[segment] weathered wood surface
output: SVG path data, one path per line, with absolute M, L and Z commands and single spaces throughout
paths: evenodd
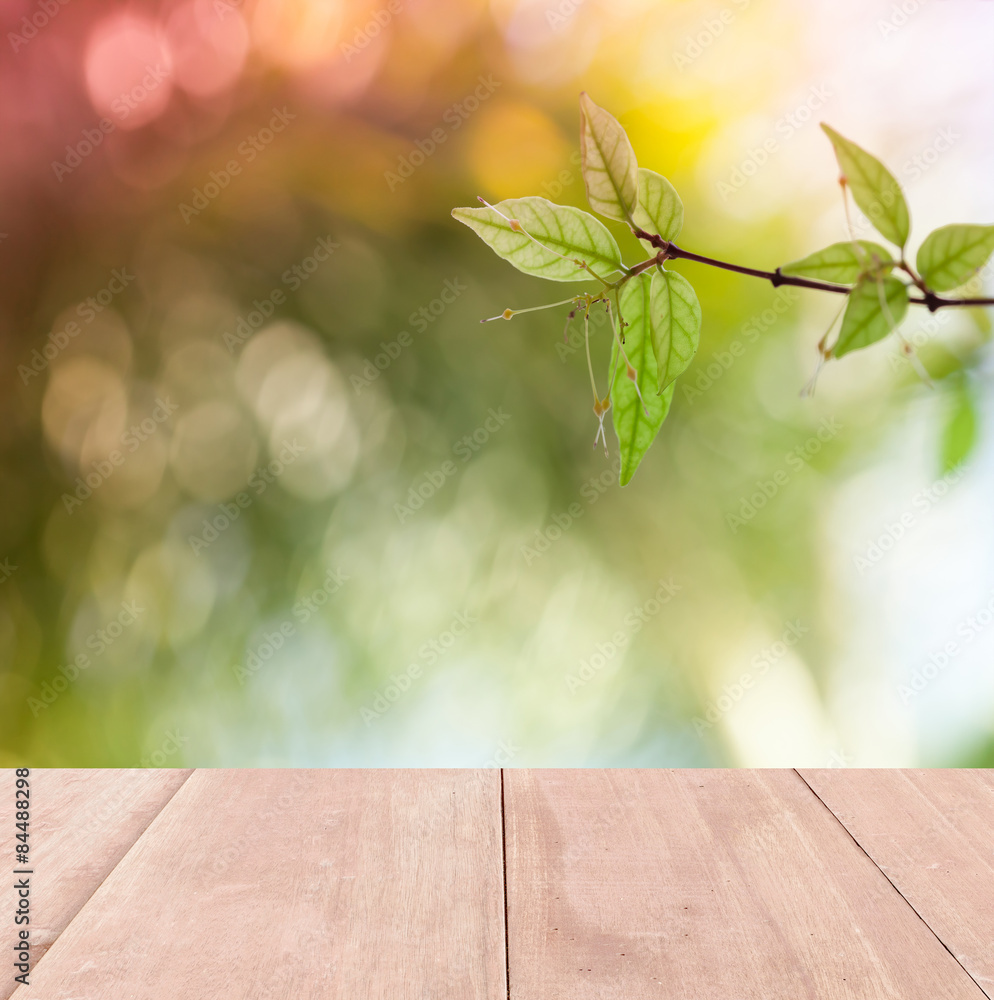
M 505 775 L 510 997 L 519 1000 L 841 1000 L 983 1000 L 983 993 L 794 771 L 507 771 Z
M 501 1000 L 506 997 L 500 792 L 498 771 L 197 770 L 62 934 L 32 975 L 31 986 L 19 986 L 14 1000 L 222 1000 Z
M 826 769 L 800 771 L 805 780 L 989 996 L 994 998 L 994 772 L 987 770 Z
M 188 777 L 190 770 L 37 769 L 30 772 L 30 869 L 30 920 L 32 965 L 37 962 Z M 13 868 L 15 770 L 3 770 L 0 798 L 0 828 L 6 848 L 4 853 Z M 14 884 L 18 877 L 5 877 L 0 888 L 0 913 L 4 914 L 12 947 L 13 913 L 17 905 Z M 9 974 L 11 965 L 6 961 L 0 984 L 0 998 L 6 1000 L 17 985 Z

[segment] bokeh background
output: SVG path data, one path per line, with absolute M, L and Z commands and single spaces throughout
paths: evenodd
M 577 151 L 577 93 L 585 89 L 627 126 L 642 164 L 666 174 L 683 194 L 686 248 L 771 269 L 846 235 L 834 161 L 820 119 L 886 160 L 909 194 L 914 248 L 936 224 L 994 221 L 994 3 L 611 0 L 180 0 L 158 3 L 7 0 L 0 49 L 0 745 L 6 761 L 54 765 L 994 765 L 994 454 L 987 317 L 913 309 L 903 328 L 933 380 L 926 386 L 893 338 L 824 369 L 813 398 L 800 397 L 838 303 L 680 261 L 704 305 L 703 347 L 649 456 L 629 487 L 616 487 L 613 454 L 591 448 L 596 428 L 582 348 L 560 309 L 481 326 L 481 318 L 562 298 L 576 288 L 520 276 L 448 215 L 453 206 L 532 193 L 583 206 Z M 603 388 L 609 339 L 595 326 L 594 353 Z M 633 238 L 614 227 L 630 260 L 640 259 Z

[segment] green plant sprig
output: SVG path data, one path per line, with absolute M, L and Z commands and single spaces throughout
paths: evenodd
M 547 306 L 505 311 L 491 321 L 554 306 L 573 305 L 566 322 L 583 312 L 585 348 L 598 427 L 595 445 L 602 439 L 608 448 L 602 420 L 610 409 L 620 447 L 620 485 L 628 484 L 668 414 L 677 378 L 688 368 L 699 346 L 702 312 L 695 291 L 685 276 L 665 268 L 667 261 L 683 259 L 768 281 L 775 287 L 786 285 L 847 295 L 838 334 L 829 347 L 831 328 L 819 342 L 820 363 L 873 344 L 897 329 L 911 304 L 925 306 L 932 312 L 949 307 L 994 305 L 992 298 L 952 298 L 940 294 L 963 286 L 994 252 L 994 225 L 947 225 L 934 230 L 919 247 L 914 268 L 904 257 L 911 219 L 901 186 L 881 162 L 823 123 L 841 169 L 839 179 L 848 221 L 848 193 L 881 235 L 899 249 L 896 255 L 877 243 L 850 238 L 768 272 L 686 251 L 674 242 L 683 225 L 683 204 L 670 182 L 658 173 L 639 166 L 629 138 L 617 120 L 583 93 L 580 98 L 581 167 L 589 204 L 600 216 L 627 224 L 633 235 L 657 253 L 635 265 L 625 266 L 613 234 L 590 213 L 534 196 L 452 210 L 453 217 L 473 229 L 496 253 L 522 272 L 555 281 L 598 281 L 602 288 L 596 293 L 582 293 Z M 607 308 L 613 333 L 607 395 L 600 397 L 590 355 L 589 311 L 600 302 Z

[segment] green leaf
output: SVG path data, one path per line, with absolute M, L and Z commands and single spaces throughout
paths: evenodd
M 620 297 L 620 312 L 627 324 L 625 328 L 625 352 L 636 372 L 641 401 L 632 381 L 628 376 L 624 358 L 619 358 L 617 339 L 613 346 L 610 371 L 615 373 L 610 391 L 613 424 L 620 447 L 620 485 L 625 486 L 632 478 L 637 468 L 656 436 L 669 411 L 675 386 L 671 385 L 661 395 L 656 393 L 658 378 L 649 329 L 649 318 L 651 307 L 650 277 L 645 272 L 624 284 Z
M 574 262 L 581 258 L 603 277 L 623 267 L 619 248 L 612 234 L 596 218 L 577 208 L 556 205 L 542 197 L 533 196 L 519 199 L 507 199 L 492 207 L 452 209 L 452 216 L 472 229 L 501 257 L 525 273 L 557 281 L 589 281 L 593 276 Z M 509 219 L 519 224 L 517 229 Z
M 593 210 L 608 218 L 620 221 L 630 221 L 638 200 L 638 168 L 636 156 L 626 133 L 618 121 L 610 113 L 596 105 L 584 91 L 580 96 L 581 122 L 581 166 L 589 204 Z
M 994 225 L 955 224 L 940 227 L 927 236 L 917 253 L 917 270 L 929 288 L 935 291 L 946 291 L 956 288 L 965 283 L 974 272 L 981 267 L 994 250 Z
M 674 240 L 682 229 L 684 212 L 682 201 L 671 183 L 664 176 L 646 168 L 638 168 L 638 203 L 633 213 L 633 220 L 638 227 L 661 237 L 666 240 Z
M 688 367 L 698 348 L 702 318 L 701 307 L 692 286 L 682 275 L 675 272 L 655 270 L 651 279 L 651 301 L 650 330 L 657 371 L 658 391 L 662 392 Z
M 951 406 L 943 432 L 941 447 L 941 470 L 943 475 L 948 474 L 967 460 L 977 442 L 977 418 L 974 400 L 966 381 L 961 379 L 955 390 Z
M 909 212 L 902 190 L 894 177 L 880 161 L 850 141 L 844 138 L 823 122 L 821 126 L 832 142 L 842 174 L 846 179 L 856 203 L 879 232 L 886 238 L 903 249 L 908 237 L 910 226 Z
M 780 267 L 781 274 L 808 277 L 840 284 L 853 284 L 864 273 L 886 273 L 896 263 L 889 252 L 876 243 L 861 240 L 836 243 L 799 260 Z
M 879 279 L 864 277 L 858 281 L 850 293 L 838 339 L 831 352 L 833 356 L 840 357 L 854 350 L 865 347 L 880 340 L 899 324 L 907 309 L 908 303 L 907 287 L 896 278 L 890 277 Z M 882 304 L 885 299 L 887 312 Z

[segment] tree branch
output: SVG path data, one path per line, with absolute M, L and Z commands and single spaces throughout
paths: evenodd
M 737 273 L 770 281 L 773 287 L 792 286 L 848 295 L 851 290 L 850 286 L 782 274 L 778 268 L 774 271 L 765 271 L 734 264 L 687 251 L 673 243 L 634 226 L 633 231 L 638 238 L 646 241 L 659 250 L 656 256 L 629 269 L 630 277 L 638 274 L 669 259 L 685 259 Z M 951 299 L 940 296 L 924 287 L 922 298 L 909 298 L 909 303 L 924 304 L 932 312 L 944 307 L 957 306 L 985 306 L 994 305 L 994 298 Z

